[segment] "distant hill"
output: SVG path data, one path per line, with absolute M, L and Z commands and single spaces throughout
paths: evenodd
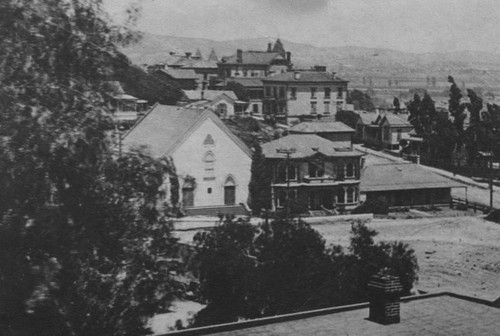
M 446 80 L 448 75 L 453 75 L 457 82 L 471 88 L 481 88 L 484 92 L 491 91 L 500 97 L 500 54 L 468 51 L 441 53 L 425 53 L 419 54 L 379 48 L 367 48 L 354 46 L 332 47 L 320 47 L 283 40 L 282 41 L 286 50 L 292 52 L 292 61 L 296 67 L 302 68 L 314 65 L 326 65 L 329 70 L 337 72 L 339 76 L 343 77 L 351 82 L 350 86 L 368 90 L 370 78 L 374 89 L 383 90 L 388 97 L 399 91 L 417 87 L 424 88 L 430 85 L 426 78 L 436 77 L 436 85 L 428 88 L 438 94 L 449 86 Z M 124 53 L 136 64 L 164 62 L 168 57 L 170 52 L 182 53 L 187 52 L 195 52 L 198 48 L 206 58 L 213 47 L 219 57 L 233 55 L 237 49 L 250 50 L 266 50 L 267 43 L 275 41 L 265 38 L 245 39 L 225 41 L 215 41 L 209 39 L 156 35 L 146 33 L 140 42 L 124 49 Z M 398 88 L 395 87 L 396 79 Z

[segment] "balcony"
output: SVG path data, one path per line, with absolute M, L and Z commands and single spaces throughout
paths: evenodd
M 319 177 L 315 177 L 305 176 L 304 175 L 303 180 L 305 183 L 314 184 L 333 183 L 336 181 L 338 181 L 338 177 L 326 175 L 325 176 Z

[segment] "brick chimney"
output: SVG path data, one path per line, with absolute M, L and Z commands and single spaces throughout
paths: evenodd
M 237 49 L 237 63 L 242 63 L 242 55 L 243 57 L 242 53 L 243 53 L 241 49 Z
M 291 64 L 291 52 L 289 51 L 287 52 L 286 53 L 286 58 L 288 63 Z
M 369 305 L 369 320 L 378 323 L 386 325 L 400 322 L 400 297 L 402 290 L 402 286 L 398 277 L 385 274 L 386 273 L 379 273 L 370 279 L 368 286 L 370 300 Z
M 268 45 L 267 52 L 272 52 L 272 43 L 269 42 Z
M 186 58 L 190 59 L 192 54 L 191 52 L 185 52 L 185 54 Z

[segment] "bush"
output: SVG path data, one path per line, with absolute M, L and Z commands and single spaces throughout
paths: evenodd
M 388 214 L 389 210 L 388 204 L 385 200 L 377 198 L 373 199 L 368 199 L 362 204 L 353 210 L 352 213 L 355 214 L 373 213 L 374 214 Z

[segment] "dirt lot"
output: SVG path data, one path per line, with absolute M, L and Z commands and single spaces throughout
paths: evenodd
M 473 296 L 490 300 L 497 300 L 500 296 L 500 225 L 485 220 L 480 217 L 463 217 L 414 218 L 408 219 L 399 218 L 375 219 L 366 225 L 380 232 L 376 239 L 388 241 L 399 240 L 409 244 L 416 252 L 420 268 L 417 289 L 430 292 L 447 291 Z M 349 240 L 350 223 L 344 223 L 331 225 L 325 223 L 312 225 L 316 229 L 322 233 L 328 244 L 339 244 L 347 247 Z

